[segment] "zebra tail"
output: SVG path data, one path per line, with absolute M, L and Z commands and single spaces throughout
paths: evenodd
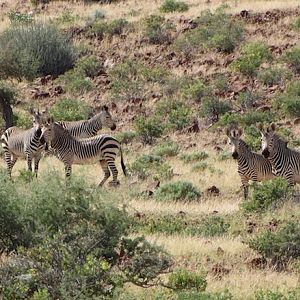
M 122 170 L 125 176 L 127 176 L 127 172 L 126 167 L 124 163 L 123 156 L 122 148 L 120 147 L 121 160 L 121 164 Z

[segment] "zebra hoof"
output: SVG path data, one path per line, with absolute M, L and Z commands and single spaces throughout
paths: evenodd
M 120 182 L 118 181 L 112 181 L 107 184 L 110 186 L 111 186 L 115 187 L 120 185 Z

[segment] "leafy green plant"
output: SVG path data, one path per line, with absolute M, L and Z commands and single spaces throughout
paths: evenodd
M 291 300 L 296 300 L 298 299 L 300 295 L 300 291 L 294 290 L 289 291 L 285 293 L 279 292 L 280 291 L 264 290 L 260 290 L 255 293 L 255 300 L 284 300 L 282 299 Z
M 15 120 L 14 122 L 16 126 L 20 128 L 27 129 L 31 128 L 33 123 L 33 119 L 29 114 L 24 111 L 19 111 L 14 114 Z
M 68 10 L 65 10 L 61 15 L 56 18 L 56 22 L 60 24 L 71 24 L 75 22 L 78 17 L 79 16 L 75 16 L 72 11 Z
M 217 76 L 214 81 L 214 86 L 215 90 L 219 93 L 223 93 L 228 91 L 229 89 L 230 88 L 228 79 L 226 75 L 222 74 L 221 74 Z
M 159 188 L 155 193 L 155 197 L 157 200 L 166 201 L 170 200 L 179 201 L 188 201 L 199 200 L 201 196 L 201 194 L 199 190 L 192 183 L 184 181 L 176 181 L 178 182 L 168 183 L 163 185 L 159 187 Z
M 299 222 L 295 221 L 290 221 L 275 232 L 267 230 L 258 235 L 249 241 L 249 246 L 253 249 L 257 251 L 266 258 L 271 259 L 271 264 L 275 265 L 279 269 L 284 269 L 291 259 L 296 259 L 300 257 L 300 226 Z
M 210 117 L 219 116 L 231 110 L 231 105 L 227 102 L 220 101 L 219 99 L 213 96 L 208 96 L 210 97 L 205 97 L 202 102 L 201 111 L 200 109 L 200 114 L 205 117 Z
M 175 156 L 178 154 L 179 150 L 179 146 L 176 142 L 170 141 L 166 141 L 168 142 L 163 142 L 156 146 L 153 151 L 155 155 L 163 157 L 170 157 Z
M 272 86 L 278 84 L 284 83 L 285 80 L 290 78 L 291 76 L 291 74 L 286 69 L 278 67 L 270 67 L 270 68 L 262 70 L 258 73 L 258 79 L 264 83 L 265 85 Z
M 54 118 L 58 121 L 73 121 L 87 119 L 91 111 L 91 107 L 88 106 L 84 101 L 73 99 L 63 99 L 61 100 L 56 102 L 54 106 L 52 107 L 50 111 Z
M 208 158 L 209 156 L 206 152 L 200 151 L 202 152 L 185 153 L 184 152 L 181 156 L 180 154 L 180 159 L 187 163 L 198 161 L 204 160 Z
M 205 278 L 202 275 L 189 271 L 185 269 L 180 269 L 178 270 L 173 272 L 169 277 L 169 285 L 176 290 L 188 290 L 205 291 L 205 290 L 207 286 L 207 282 Z
M 126 132 L 122 132 L 118 134 L 117 133 L 116 139 L 122 144 L 128 144 L 130 143 L 136 138 L 137 134 L 136 132 L 132 131 L 124 131 Z
M 219 236 L 224 234 L 227 233 L 228 230 L 230 226 L 230 224 L 226 222 L 224 218 L 220 216 L 211 216 L 207 218 L 204 218 L 202 223 L 200 226 L 202 235 L 207 236 Z
M 289 194 L 291 190 L 289 185 L 287 181 L 281 178 L 276 178 L 276 179 L 262 183 L 261 185 L 255 185 L 252 197 L 249 201 L 243 203 L 242 206 L 245 212 L 263 212 L 271 208 L 280 204 Z
M 193 164 L 192 170 L 194 171 L 198 171 L 202 172 L 206 170 L 209 166 L 208 163 L 204 162 L 200 162 Z
M 162 44 L 170 42 L 171 38 L 171 31 L 173 28 L 172 24 L 170 22 L 166 21 L 164 17 L 159 15 L 150 15 L 144 19 L 144 34 L 145 36 L 151 44 Z
M 252 42 L 247 44 L 243 47 L 241 57 L 235 61 L 231 64 L 234 69 L 246 75 L 251 76 L 256 75 L 256 73 L 258 69 L 264 61 L 265 62 L 271 60 L 272 56 L 270 51 L 267 45 L 266 45 L 262 42 Z
M 262 98 L 259 94 L 249 90 L 243 92 L 238 95 L 237 101 L 240 107 L 245 110 L 252 109 Z
M 33 22 L 34 22 L 34 20 L 33 15 L 19 12 L 20 11 L 10 10 L 12 11 L 8 12 L 8 17 L 11 23 L 14 24 L 29 24 Z
M 210 94 L 211 92 L 210 88 L 205 85 L 201 80 L 197 80 L 193 82 L 192 82 L 188 85 L 182 89 L 182 93 L 185 99 L 186 98 L 197 102 L 201 102 L 202 98 Z
M 0 76 L 5 77 L 11 77 L 19 79 L 24 78 L 31 80 L 38 76 L 45 75 L 59 75 L 72 68 L 76 58 L 76 54 L 75 49 L 71 41 L 53 25 L 45 23 L 34 23 L 24 26 L 11 26 L 0 34 Z
M 165 129 L 164 125 L 161 122 L 157 117 L 148 118 L 142 117 L 138 117 L 140 118 L 136 119 L 135 124 L 136 131 L 138 135 L 141 139 L 143 143 L 148 144 L 152 144 L 155 140 L 155 139 L 160 137 L 163 133 Z
M 296 47 L 295 47 L 290 50 L 289 50 L 284 54 L 283 58 L 286 63 L 289 64 L 296 73 L 300 73 L 300 48 Z
M 160 10 L 161 12 L 165 13 L 178 12 L 182 12 L 187 11 L 189 7 L 188 6 L 185 2 L 173 0 L 165 0 L 163 4 L 161 5 Z

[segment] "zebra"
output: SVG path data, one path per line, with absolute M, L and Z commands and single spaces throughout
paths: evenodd
M 275 133 L 276 127 L 274 123 L 273 123 L 264 130 L 264 129 L 261 123 L 258 127 L 261 132 L 262 136 L 262 152 L 263 156 L 269 160 L 272 166 L 273 172 L 275 175 L 280 176 L 286 179 L 290 185 L 295 185 L 296 183 L 300 183 L 300 152 L 296 151 L 292 149 L 288 148 L 288 143 L 282 139 Z
M 42 128 L 41 140 L 42 139 L 50 143 L 52 148 L 56 151 L 58 159 L 64 163 L 65 167 L 65 175 L 68 179 L 71 175 L 73 164 L 90 164 L 99 161 L 104 174 L 104 179 L 99 184 L 100 188 L 105 183 L 112 173 L 113 179 L 110 183 L 110 185 L 115 186 L 119 185 L 118 176 L 118 171 L 115 164 L 115 160 L 118 153 L 121 157 L 121 165 L 124 175 L 127 176 L 126 168 L 123 159 L 123 155 L 120 143 L 116 139 L 109 135 L 105 134 L 83 139 L 77 139 L 66 129 L 57 122 L 54 122 L 53 118 L 49 117 Z
M 116 129 L 116 125 L 109 111 L 109 108 L 105 105 L 101 107 L 100 112 L 95 115 L 91 118 L 87 120 L 75 121 L 58 121 L 57 123 L 59 124 L 70 132 L 74 137 L 81 138 L 88 138 L 97 135 L 98 131 L 104 126 L 105 126 L 109 127 L 112 131 Z
M 1 137 L 1 141 L 4 152 L 4 158 L 7 165 L 8 174 L 11 179 L 12 170 L 19 157 L 20 158 L 25 158 L 27 161 L 28 170 L 32 173 L 32 162 L 34 159 L 34 171 L 36 178 L 38 174 L 39 163 L 42 155 L 42 153 L 45 148 L 45 141 L 41 140 L 42 128 L 41 130 L 42 122 L 42 117 L 40 112 L 32 110 L 29 112 L 33 115 L 34 121 L 33 126 L 30 130 L 25 130 L 14 126 L 9 128 L 3 133 Z
M 272 172 L 272 166 L 268 159 L 264 158 L 264 156 L 257 153 L 252 152 L 249 148 L 247 144 L 241 139 L 243 132 L 241 128 L 226 128 L 226 134 L 230 140 L 230 145 L 232 145 L 232 157 L 237 160 L 238 164 L 238 171 L 244 191 L 244 199 L 248 199 L 249 185 L 250 180 L 257 182 L 267 180 L 274 178 L 274 174 Z

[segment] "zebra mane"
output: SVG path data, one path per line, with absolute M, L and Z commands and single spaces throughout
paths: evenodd
M 58 128 L 59 131 L 62 132 L 69 137 L 73 138 L 74 140 L 74 136 L 70 133 L 70 131 L 66 129 L 61 125 L 57 122 L 55 122 L 53 123 L 54 127 Z
M 243 139 L 239 139 L 240 145 L 241 145 L 250 151 L 251 151 L 250 147 L 249 146 Z

